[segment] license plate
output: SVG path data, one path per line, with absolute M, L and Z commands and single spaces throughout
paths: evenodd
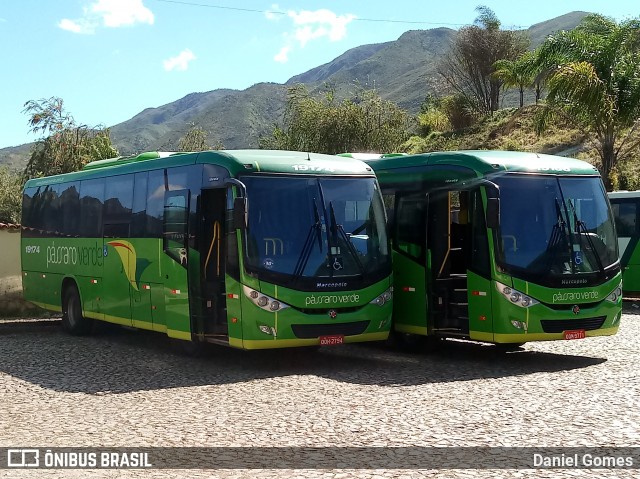
M 564 338 L 566 340 L 584 339 L 586 337 L 585 330 L 569 330 L 563 332 Z
M 321 347 L 322 346 L 329 346 L 343 344 L 344 342 L 344 336 L 342 335 L 329 335 L 325 336 L 320 336 L 319 338 Z

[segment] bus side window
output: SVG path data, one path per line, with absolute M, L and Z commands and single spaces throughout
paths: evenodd
M 621 201 L 611 202 L 617 234 L 620 237 L 631 237 L 637 235 L 637 204 L 635 200 L 629 201 Z
M 164 170 L 154 170 L 149 171 L 147 189 L 146 214 L 146 237 L 162 238 L 162 227 L 163 205 L 165 190 Z
M 104 177 L 98 179 L 82 180 L 80 187 L 80 230 L 85 237 L 102 237 L 102 225 L 105 182 Z
M 53 185 L 47 185 L 42 193 L 43 197 L 43 229 L 46 237 L 52 237 L 59 236 L 61 223 L 60 210 L 60 184 L 55 184 Z
M 394 222 L 395 241 L 394 242 L 397 250 L 417 259 L 423 258 L 424 254 L 424 246 L 426 242 L 426 226 L 427 206 L 426 197 L 422 196 L 400 197 L 397 202 L 396 216 Z
M 132 238 L 140 238 L 146 236 L 147 214 L 147 198 L 148 172 L 140 172 L 135 174 L 134 181 L 134 188 L 130 234 Z
M 187 263 L 188 217 L 189 219 L 189 190 L 180 190 L 176 191 L 166 192 L 164 206 L 163 237 L 163 244 L 164 250 L 169 256 L 182 265 L 186 267 Z
M 40 235 L 41 225 L 40 216 L 39 212 L 41 204 L 39 192 L 39 187 L 31 187 L 25 189 L 23 193 L 22 208 L 22 217 L 21 221 L 22 225 L 22 235 L 25 237 L 36 237 Z
M 482 198 L 480 190 L 473 190 L 469 195 L 469 217 L 471 224 L 471 233 L 472 251 L 469 263 L 469 268 L 479 274 L 486 278 L 490 278 L 490 263 L 487 230 Z
M 60 195 L 60 205 L 62 229 L 63 236 L 77 237 L 84 233 L 80 230 L 80 201 L 79 196 L 80 186 L 80 182 L 63 183 Z
M 104 237 L 113 237 L 128 238 L 130 235 L 129 229 L 132 209 L 134 178 L 132 174 L 117 176 L 110 178 L 106 185 L 104 208 L 104 222 L 105 226 L 104 233 Z

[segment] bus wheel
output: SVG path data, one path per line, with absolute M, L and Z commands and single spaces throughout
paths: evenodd
M 83 317 L 80 297 L 77 288 L 74 286 L 70 286 L 65 289 L 63 297 L 63 306 L 62 325 L 65 330 L 72 334 L 79 335 L 89 334 L 91 332 L 93 325 L 93 321 Z

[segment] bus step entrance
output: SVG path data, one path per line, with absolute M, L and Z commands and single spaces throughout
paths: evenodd
M 434 330 L 443 334 L 466 335 L 469 331 L 467 288 L 467 274 L 452 274 L 447 277 L 436 279 L 436 293 L 434 324 Z

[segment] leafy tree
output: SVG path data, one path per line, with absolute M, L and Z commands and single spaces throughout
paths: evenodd
M 466 97 L 468 101 L 479 112 L 484 114 L 494 112 L 499 108 L 500 92 L 504 81 L 499 77 L 493 75 L 495 69 L 494 65 L 499 60 L 515 60 L 527 50 L 530 41 L 523 31 L 500 30 L 501 23 L 492 10 L 485 6 L 480 6 L 475 9 L 479 14 L 473 25 L 467 26 L 460 29 L 450 50 L 444 57 L 437 69 L 448 85 L 456 92 Z
M 91 128 L 85 125 L 77 125 L 72 115 L 65 111 L 62 98 L 52 97 L 48 99 L 32 100 L 25 103 L 24 112 L 29 115 L 30 132 L 42 134 L 42 138 L 36 142 L 24 173 L 26 177 L 45 176 L 80 170 L 87 162 L 119 156 L 111 142 L 109 130 L 100 126 Z
M 332 154 L 344 152 L 366 151 L 389 152 L 399 151 L 402 144 L 408 137 L 409 118 L 406 112 L 392 102 L 384 100 L 373 90 L 360 90 L 355 98 L 338 101 L 332 88 L 328 89 L 322 98 L 312 97 L 304 85 L 297 85 L 289 89 L 283 127 L 275 126 L 271 137 L 261 137 L 259 141 L 260 148 L 295 150 Z
M 209 145 L 207 132 L 200 127 L 192 123 L 189 130 L 179 141 L 179 151 L 183 152 L 194 151 L 204 151 L 213 149 L 218 150 L 224 149 L 224 145 L 218 140 L 213 147 Z
M 5 166 L 0 166 L 0 222 L 7 223 L 20 223 L 20 216 L 22 197 L 22 177 L 16 172 L 11 170 Z
M 607 189 L 611 189 L 611 177 L 619 160 L 632 153 L 640 144 L 637 134 L 639 123 L 640 109 L 640 19 L 632 19 L 619 22 L 600 15 L 589 15 L 572 31 L 565 31 L 548 37 L 537 51 L 537 64 L 540 72 L 548 72 L 545 82 L 548 92 L 546 103 L 538 119 L 537 130 L 543 132 L 553 117 L 561 115 L 579 127 L 595 135 L 598 153 L 601 161 L 600 170 Z
M 505 59 L 499 60 L 494 64 L 494 71 L 493 76 L 503 82 L 503 88 L 518 88 L 519 94 L 519 105 L 521 109 L 524 105 L 524 93 L 525 89 L 533 85 L 536 79 L 536 73 L 534 67 L 534 63 L 535 57 L 533 52 L 526 52 L 516 60 Z M 539 94 L 539 89 L 537 89 L 536 100 L 538 100 Z

